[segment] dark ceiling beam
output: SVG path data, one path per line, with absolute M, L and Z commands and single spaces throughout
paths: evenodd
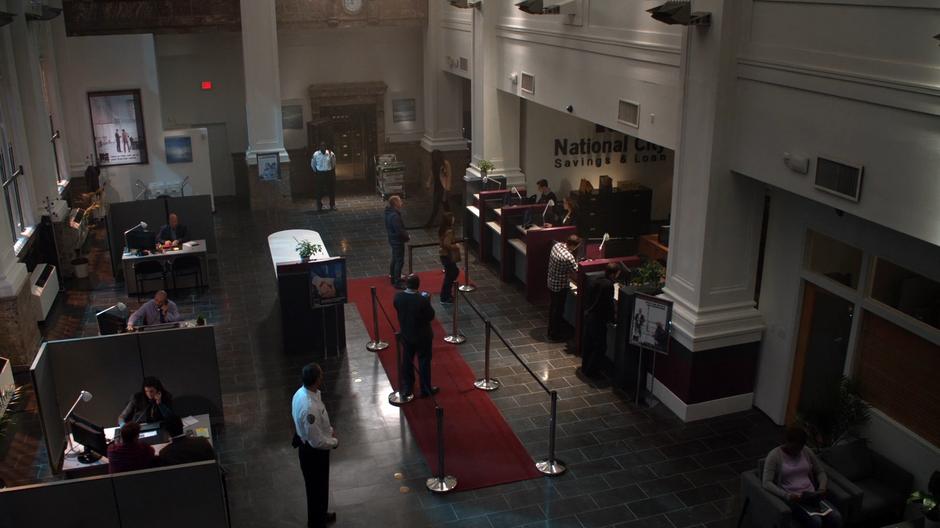
M 140 33 L 183 33 L 215 30 L 240 31 L 240 4 L 238 0 L 63 0 L 66 28 L 68 36 Z

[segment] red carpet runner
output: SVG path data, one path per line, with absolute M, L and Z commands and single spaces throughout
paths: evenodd
M 445 331 L 440 322 L 436 320 L 432 323 L 434 331 L 432 370 L 432 382 L 441 389 L 436 398 L 444 413 L 445 470 L 458 479 L 457 492 L 534 478 L 542 476 L 534 467 L 534 461 L 520 442 L 488 395 L 472 386 L 476 375 L 459 354 L 456 346 L 443 341 Z M 416 398 L 420 387 L 416 379 L 415 400 L 402 408 L 418 445 L 422 451 L 432 473 L 437 473 L 438 459 L 435 410 L 431 399 Z M 349 281 L 349 300 L 354 302 L 370 334 L 373 327 L 370 287 L 376 286 L 378 298 L 396 328 L 399 324 L 392 300 L 396 291 L 390 284 L 387 277 L 373 277 Z M 380 309 L 378 315 L 381 338 L 392 345 L 378 354 L 393 387 L 398 386 L 393 329 L 388 324 Z M 438 316 L 442 315 L 443 307 L 437 301 L 443 277 L 440 271 L 421 273 L 421 290 L 432 292 L 432 303 Z

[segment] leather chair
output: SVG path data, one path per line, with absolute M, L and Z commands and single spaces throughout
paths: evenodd
M 144 284 L 147 281 L 161 280 L 161 288 L 166 289 L 166 271 L 162 262 L 154 260 L 148 260 L 134 264 L 134 272 L 137 289 L 137 300 L 140 302 Z
M 177 278 L 190 276 L 196 278 L 196 286 L 199 290 L 204 286 L 201 263 L 198 257 L 190 256 L 182 256 L 173 260 L 171 264 L 171 274 L 173 289 L 174 293 L 177 289 Z
M 819 455 L 829 466 L 836 469 L 835 479 L 839 486 L 860 498 L 847 513 L 845 521 L 849 524 L 878 521 L 885 523 L 895 522 L 902 519 L 907 499 L 912 491 L 913 475 L 868 447 L 866 439 L 859 439 L 830 448 Z
M 759 459 L 756 470 L 748 470 L 741 474 L 741 493 L 743 501 L 743 506 L 739 519 L 738 526 L 750 526 L 762 528 L 802 528 L 800 524 L 792 518 L 790 505 L 780 498 L 763 488 L 762 481 L 764 459 Z M 844 517 L 846 511 L 853 509 L 853 501 L 858 500 L 835 482 L 833 477 L 836 472 L 831 468 L 824 465 L 829 481 L 827 500 L 841 512 Z M 749 524 L 742 524 L 748 518 Z

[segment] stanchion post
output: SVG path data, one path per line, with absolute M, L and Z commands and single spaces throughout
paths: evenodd
M 483 378 L 479 379 L 474 382 L 475 387 L 481 390 L 488 391 L 492 391 L 497 389 L 501 386 L 499 380 L 490 377 L 490 359 L 491 337 L 492 326 L 490 321 L 487 319 L 484 321 L 485 325 L 485 345 L 484 368 L 484 374 Z
M 398 379 L 398 388 L 388 395 L 388 400 L 391 405 L 400 406 L 411 402 L 414 398 L 414 394 L 403 394 L 400 392 L 402 376 L 402 356 L 400 335 L 396 334 L 397 367 Z
M 557 418 L 557 391 L 552 390 L 551 393 L 551 407 L 550 426 L 549 449 L 548 458 L 536 463 L 536 468 L 542 473 L 548 476 L 556 476 L 562 474 L 567 470 L 563 462 L 555 458 L 555 446 Z
M 470 283 L 469 270 L 469 245 L 465 240 L 464 245 L 464 284 L 459 286 L 459 291 L 467 292 L 471 292 L 475 291 L 476 287 Z
M 438 464 L 438 471 L 436 476 L 426 480 L 426 486 L 428 490 L 437 493 L 445 493 L 453 490 L 457 485 L 457 481 L 456 477 L 446 474 L 444 462 L 445 458 L 444 446 L 443 427 L 444 413 L 443 408 L 437 406 L 435 407 L 437 422 Z
M 413 270 L 413 246 L 409 245 L 408 246 L 408 270 L 407 268 L 408 275 L 412 274 Z
M 368 351 L 376 352 L 387 349 L 389 345 L 388 343 L 381 340 L 379 332 L 378 306 L 376 287 L 372 286 L 370 289 L 372 305 L 373 325 L 373 331 L 372 340 L 367 343 L 366 347 Z
M 445 342 L 453 344 L 460 344 L 466 341 L 466 337 L 459 332 L 458 325 L 458 314 L 459 292 L 455 281 L 453 289 L 453 310 L 452 329 L 452 333 L 444 337 Z

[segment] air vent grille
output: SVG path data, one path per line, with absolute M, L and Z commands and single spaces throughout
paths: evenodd
M 817 189 L 857 202 L 860 200 L 860 196 L 863 167 L 858 167 L 845 164 L 824 158 L 818 157 L 816 163 L 815 185 Z
M 522 91 L 527 93 L 534 94 L 535 89 L 534 82 L 534 75 L 522 72 L 520 76 L 520 87 Z
M 639 117 L 639 104 L 634 102 L 623 100 L 619 100 L 618 113 L 618 121 L 633 127 L 638 127 Z
M 460 70 L 464 71 L 468 71 L 469 67 L 469 62 L 468 58 L 464 57 L 460 57 L 459 60 L 459 66 Z

